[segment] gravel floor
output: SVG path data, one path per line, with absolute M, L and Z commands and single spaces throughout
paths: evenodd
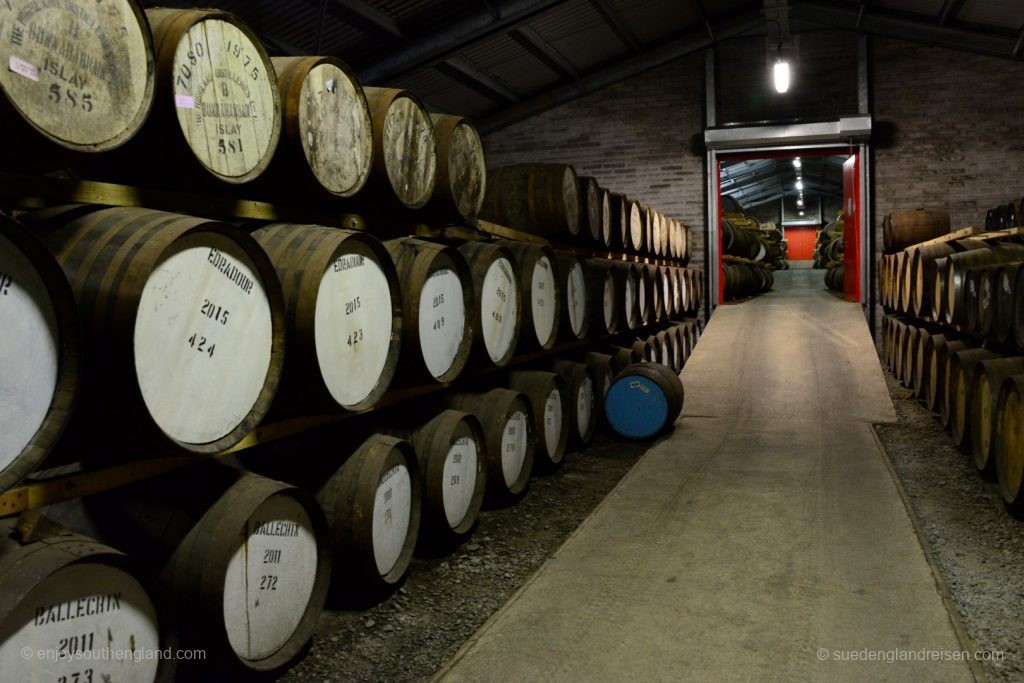
M 937 419 L 887 372 L 886 379 L 896 407 L 899 425 L 877 425 L 876 430 L 887 451 L 967 630 L 979 649 L 1004 652 L 1003 661 L 986 661 L 983 665 L 991 680 L 1020 680 L 1024 674 L 1024 627 L 1021 616 L 1024 592 L 1024 523 L 1011 517 L 1004 507 L 997 486 L 979 477 L 968 454 L 957 450 Z
M 381 605 L 362 611 L 324 610 L 312 647 L 279 681 L 404 681 L 428 679 L 544 563 L 600 502 L 651 444 L 636 444 L 599 436 L 584 453 L 568 454 L 560 472 L 531 480 L 527 496 L 515 506 L 500 510 L 484 511 L 475 534 L 448 557 L 436 559 L 415 558 L 405 585 Z

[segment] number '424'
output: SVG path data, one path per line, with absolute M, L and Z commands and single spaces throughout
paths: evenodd
M 188 341 L 190 347 L 196 349 L 197 351 L 206 353 L 211 358 L 213 357 L 216 344 L 209 344 L 207 338 L 196 334 L 193 334 Z

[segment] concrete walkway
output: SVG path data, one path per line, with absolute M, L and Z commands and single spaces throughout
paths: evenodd
M 870 422 L 896 420 L 860 306 L 843 302 L 824 290 L 822 271 L 778 272 L 775 291 L 746 303 L 718 307 L 683 374 L 687 406 L 673 434 L 656 444 L 539 573 L 465 645 L 439 677 L 444 680 L 505 681 L 763 680 L 971 680 L 971 670 L 959 657 L 960 646 L 913 527 L 870 428 Z

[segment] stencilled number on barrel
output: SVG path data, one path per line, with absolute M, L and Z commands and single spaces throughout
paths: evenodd
M 10 288 L 13 283 L 12 277 L 6 274 L 7 273 L 0 272 L 0 295 L 7 296 L 9 293 Z
M 213 303 L 209 299 L 205 299 L 201 307 L 201 313 L 208 318 L 214 320 L 222 325 L 228 325 L 229 311 L 222 307 Z
M 281 562 L 282 552 L 280 549 L 272 549 L 268 548 L 264 550 L 263 564 L 278 564 Z
M 200 352 L 206 353 L 211 358 L 213 358 L 216 345 L 212 343 L 205 337 L 194 333 L 188 340 L 190 347 L 195 349 Z
M 94 644 L 94 633 L 90 632 L 67 637 L 60 638 L 58 642 L 57 651 L 69 655 L 80 652 L 92 651 Z
M 253 58 L 243 48 L 240 44 L 229 41 L 227 44 L 227 51 L 243 62 L 243 67 L 253 80 L 258 80 L 260 74 L 258 66 L 254 64 Z
M 384 492 L 383 501 L 389 505 L 384 511 L 383 516 L 384 525 L 390 527 L 393 520 L 393 515 L 391 506 L 391 502 L 393 497 L 393 488 L 389 488 Z
M 432 308 L 436 308 L 444 303 L 444 292 L 434 296 L 433 299 Z
M 58 683 L 92 683 L 93 679 L 93 669 L 89 668 L 81 671 L 77 671 L 70 674 L 60 676 L 57 680 Z
M 355 330 L 349 334 L 347 342 L 347 346 L 353 347 L 357 344 L 364 339 L 364 334 L 362 328 Z
M 432 329 L 438 331 L 443 328 L 445 324 L 445 319 L 443 315 L 433 322 Z
M 274 575 L 262 575 L 260 582 L 260 591 L 277 591 L 278 576 Z
M 361 304 L 359 295 L 353 299 L 345 303 L 345 314 L 350 315 L 354 313 L 361 308 Z
M 220 138 L 218 141 L 218 152 L 223 155 L 240 153 L 244 152 L 241 138 Z

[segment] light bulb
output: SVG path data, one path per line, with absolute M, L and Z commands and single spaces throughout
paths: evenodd
M 795 186 L 797 190 L 801 190 L 803 189 L 803 185 L 802 180 L 798 179 L 796 182 Z
M 802 207 L 804 206 L 804 202 L 802 199 L 798 199 L 797 201 L 797 205 L 800 207 Z
M 780 59 L 774 64 L 773 72 L 774 80 L 774 86 L 777 92 L 781 94 L 787 92 L 790 86 L 790 67 L 787 61 Z
M 793 160 L 793 165 L 796 169 L 800 169 L 802 165 L 801 159 L 798 157 Z

